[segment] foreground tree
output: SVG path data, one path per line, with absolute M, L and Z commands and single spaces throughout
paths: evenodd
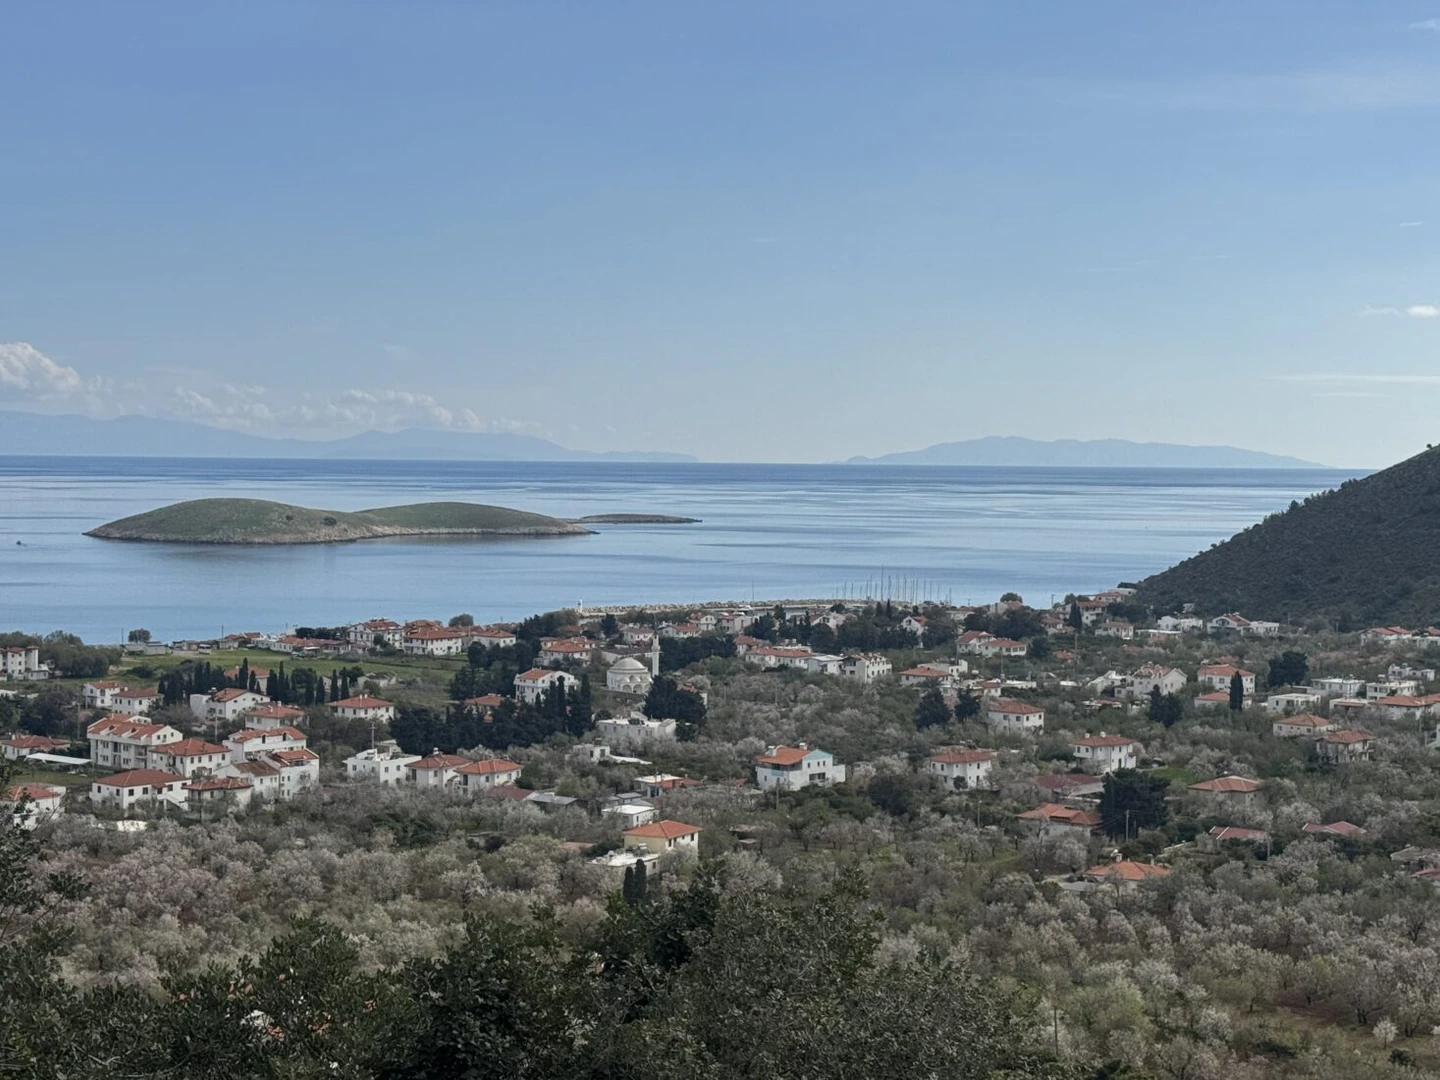
M 1123 769 L 1106 776 L 1100 806 L 1103 830 L 1112 838 L 1125 838 L 1145 829 L 1161 828 L 1167 820 L 1168 809 L 1164 799 L 1170 782 L 1132 769 Z

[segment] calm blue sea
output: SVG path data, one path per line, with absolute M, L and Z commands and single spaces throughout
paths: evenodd
M 472 613 L 481 621 L 508 619 L 567 605 L 878 595 L 980 601 L 1013 589 L 1035 604 L 1070 591 L 1094 590 L 1161 570 L 1302 497 L 1358 474 L 1326 470 L 1169 470 L 685 464 L 396 462 L 37 458 L 0 458 L 0 628 L 41 632 L 62 627 L 92 641 L 119 641 L 124 631 L 142 626 L 164 640 L 297 624 L 329 625 L 380 615 L 400 619 Z M 344 545 L 253 548 L 126 543 L 85 538 L 86 528 L 175 501 L 209 496 L 248 496 L 342 511 L 440 498 L 487 502 L 567 517 L 606 512 L 670 513 L 704 519 L 690 526 L 599 526 L 599 535 L 538 540 L 396 539 Z

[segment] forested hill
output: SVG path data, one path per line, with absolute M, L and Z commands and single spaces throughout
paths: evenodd
M 1345 482 L 1338 489 L 1311 498 L 1244 531 L 1229 540 L 1141 583 L 1136 601 L 1169 611 L 1192 601 L 1203 615 L 1235 610 L 1251 618 L 1301 622 L 1316 616 L 1353 626 L 1381 624 L 1428 624 L 1440 621 L 1440 449 L 1429 450 L 1372 476 Z

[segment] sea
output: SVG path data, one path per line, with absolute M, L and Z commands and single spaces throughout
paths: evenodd
M 1331 470 L 1043 468 L 729 464 L 449 462 L 0 457 L 0 630 L 69 631 L 93 643 L 113 643 L 142 627 L 159 640 L 210 638 L 227 632 L 336 625 L 373 617 L 441 619 L 464 612 L 485 623 L 563 607 L 830 598 L 979 603 L 1013 590 L 1034 605 L 1144 577 L 1180 561 L 1297 500 L 1364 473 Z M 173 502 L 204 497 L 251 497 L 346 511 L 436 499 L 485 502 L 563 517 L 628 512 L 700 518 L 689 525 L 596 525 L 596 535 L 537 539 L 397 538 L 331 545 L 255 547 L 113 542 L 83 536 L 90 527 Z

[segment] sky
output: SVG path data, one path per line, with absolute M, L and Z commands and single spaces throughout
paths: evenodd
M 671 450 L 723 461 L 823 461 L 989 435 L 1227 443 L 1349 467 L 1385 465 L 1425 448 L 1440 392 L 1440 3 L 1214 0 L 1203 5 L 1069 0 L 533 2 L 35 2 L 7 4 L 0 158 L 0 409 L 177 417 L 262 434 L 318 438 L 411 426 L 537 433 L 573 448 Z

